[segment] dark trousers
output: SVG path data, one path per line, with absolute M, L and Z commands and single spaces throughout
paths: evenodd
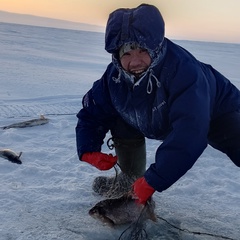
M 217 149 L 224 153 L 232 160 L 234 164 L 240 167 L 240 110 L 239 110 L 232 112 L 228 113 L 221 117 L 211 122 L 210 127 L 209 136 L 208 134 L 209 145 L 210 145 L 216 149 Z

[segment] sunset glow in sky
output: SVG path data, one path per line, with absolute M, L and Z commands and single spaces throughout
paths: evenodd
M 216 41 L 240 43 L 240 0 L 153 0 L 144 2 L 146 3 L 152 4 L 159 8 L 165 20 L 166 28 L 166 36 L 170 38 L 181 39 L 207 40 Z M 65 20 L 105 26 L 109 13 L 118 8 L 125 7 L 133 8 L 139 5 L 145 1 L 133 0 L 113 0 L 115 1 L 105 0 L 98 1 L 94 0 L 42 0 L 38 1 L 34 0 L 0 0 L 0 10 L 5 11 L 39 16 Z

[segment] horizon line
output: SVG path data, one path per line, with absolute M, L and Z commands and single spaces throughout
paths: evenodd
M 55 18 L 51 18 L 47 17 L 28 14 L 18 13 L 2 10 L 0 8 L 0 23 L 5 23 L 21 25 L 40 27 L 53 28 L 69 30 L 79 30 L 91 32 L 105 33 L 105 26 L 92 24 L 84 22 L 78 22 L 61 19 Z M 240 44 L 239 42 L 231 41 L 216 40 L 199 39 L 191 38 L 193 37 L 183 38 L 175 36 L 164 36 L 167 38 L 178 41 L 189 41 L 200 42 L 219 43 L 236 44 Z M 23 19 L 17 19 L 13 20 L 11 19 L 5 20 L 7 19 L 1 19 L 2 18 L 1 14 L 9 14 L 8 18 L 11 16 L 9 15 L 13 16 L 22 18 Z M 41 20 L 43 20 L 44 19 L 50 21 L 48 22 L 35 22 Z M 24 19 L 21 17 L 27 17 L 27 19 Z

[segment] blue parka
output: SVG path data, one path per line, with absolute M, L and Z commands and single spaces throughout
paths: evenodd
M 156 190 L 160 192 L 168 188 L 188 171 L 203 152 L 208 143 L 208 135 L 211 122 L 219 117 L 240 107 L 240 91 L 227 79 L 212 67 L 199 61 L 187 51 L 164 37 L 164 22 L 160 13 L 154 6 L 144 4 L 134 9 L 120 9 L 110 14 L 106 30 L 106 50 L 112 54 L 112 61 L 107 68 L 101 79 L 95 82 L 92 87 L 83 98 L 83 107 L 78 114 L 78 123 L 76 129 L 77 150 L 80 160 L 83 153 L 100 151 L 106 134 L 116 122 L 119 117 L 143 134 L 146 138 L 163 140 L 156 152 L 155 161 L 147 170 L 144 176 L 147 182 Z M 122 69 L 119 61 L 118 52 L 121 44 L 136 42 L 142 47 L 147 49 L 151 57 L 152 62 L 149 68 L 138 81 L 134 82 L 134 77 Z

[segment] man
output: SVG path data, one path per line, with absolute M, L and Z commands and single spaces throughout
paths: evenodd
M 209 65 L 200 62 L 187 51 L 164 37 L 164 22 L 158 9 L 151 5 L 143 4 L 136 8 L 130 9 L 119 9 L 110 14 L 106 28 L 105 48 L 112 56 L 112 61 L 107 68 L 101 79 L 95 82 L 83 99 L 83 107 L 78 114 L 78 123 L 76 129 L 77 150 L 80 160 L 87 162 L 101 170 L 107 170 L 113 167 L 118 160 L 122 170 L 122 176 L 117 181 L 123 181 L 125 175 L 133 176 L 137 179 L 133 185 L 133 192 L 140 204 L 145 204 L 155 191 L 162 191 L 167 189 L 189 170 L 209 144 L 227 155 L 236 165 L 240 168 L 240 91 L 225 77 Z M 146 170 L 146 160 L 145 137 L 163 141 L 156 151 L 155 162 Z M 117 156 L 101 153 L 101 146 L 106 133 L 110 130 L 113 137 L 113 141 Z M 101 193 L 101 186 L 106 190 L 113 179 L 105 177 L 98 177 L 94 183 L 94 191 Z

